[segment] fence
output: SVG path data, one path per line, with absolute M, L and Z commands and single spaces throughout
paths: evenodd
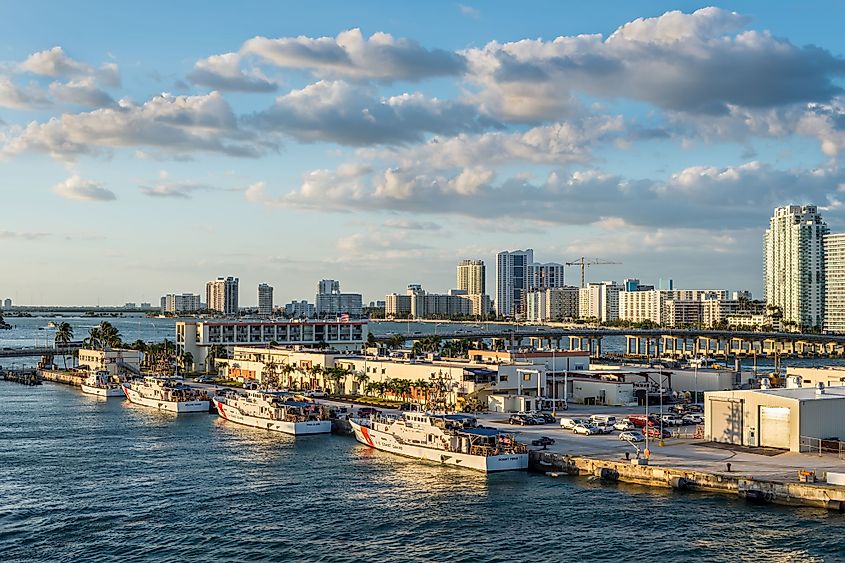
M 821 439 L 812 437 L 800 436 L 800 452 L 820 455 L 827 454 L 837 455 L 839 459 L 845 459 L 845 443 L 837 439 Z
M 698 425 L 692 428 L 687 426 L 672 430 L 671 431 L 672 438 L 687 439 L 704 439 L 704 425 Z

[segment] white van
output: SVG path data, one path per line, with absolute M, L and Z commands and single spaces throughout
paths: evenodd
M 617 420 L 615 416 L 605 415 L 591 415 L 589 418 L 589 422 L 595 425 L 601 424 L 605 426 L 611 427 L 616 424 Z
M 560 425 L 562 428 L 571 430 L 576 426 L 580 424 L 584 424 L 588 422 L 588 419 L 576 418 L 572 418 L 562 417 L 560 420 Z

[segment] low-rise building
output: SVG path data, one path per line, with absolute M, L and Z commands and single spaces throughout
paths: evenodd
M 279 345 L 295 345 L 308 347 L 319 346 L 341 351 L 360 351 L 367 338 L 368 328 L 366 320 L 306 320 L 293 319 L 289 320 L 247 321 L 180 321 L 176 323 L 176 343 L 180 351 L 189 352 L 193 358 L 192 371 L 209 370 L 208 360 L 210 347 L 215 346 L 231 349 L 236 346 L 257 345 L 268 345 L 273 342 Z
M 128 372 L 136 374 L 140 373 L 140 368 L 144 355 L 141 351 L 129 349 L 109 349 L 103 350 L 83 348 L 79 350 L 78 363 L 79 367 L 86 367 L 90 371 L 107 370 L 111 375 L 124 374 Z
M 312 318 L 315 316 L 315 305 L 305 300 L 293 301 L 285 305 L 285 316 L 289 318 L 299 318 L 297 317 Z
M 781 448 L 796 452 L 802 451 L 801 445 L 832 437 L 845 437 L 845 387 L 755 389 L 705 393 L 705 439 L 716 442 L 745 446 Z
M 164 313 L 170 313 L 193 312 L 201 309 L 201 300 L 199 295 L 188 293 L 177 294 L 171 293 L 161 297 L 161 311 Z

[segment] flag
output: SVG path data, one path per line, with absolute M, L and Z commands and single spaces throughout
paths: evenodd
M 348 322 L 350 321 L 350 317 L 348 313 L 344 313 L 339 316 L 339 321 L 342 322 Z

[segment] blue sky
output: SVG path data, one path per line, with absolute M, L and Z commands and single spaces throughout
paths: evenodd
M 255 304 L 257 283 L 274 285 L 277 303 L 312 296 L 318 279 L 330 277 L 371 301 L 414 282 L 438 292 L 454 286 L 454 263 L 466 257 L 486 260 L 491 293 L 496 250 L 533 247 L 538 260 L 563 262 L 584 255 L 623 263 L 591 270 L 590 279 L 674 278 L 677 286 L 761 290 L 762 232 L 774 205 L 816 202 L 835 231 L 845 228 L 841 200 L 845 177 L 837 159 L 845 148 L 844 44 L 839 28 L 845 9 L 837 2 L 696 4 L 685 2 L 525 2 L 434 2 L 144 3 L 87 2 L 83 9 L 60 2 L 0 2 L 0 296 L 31 304 L 154 302 L 165 292 L 202 291 L 205 281 L 222 274 L 241 277 L 241 303 Z

